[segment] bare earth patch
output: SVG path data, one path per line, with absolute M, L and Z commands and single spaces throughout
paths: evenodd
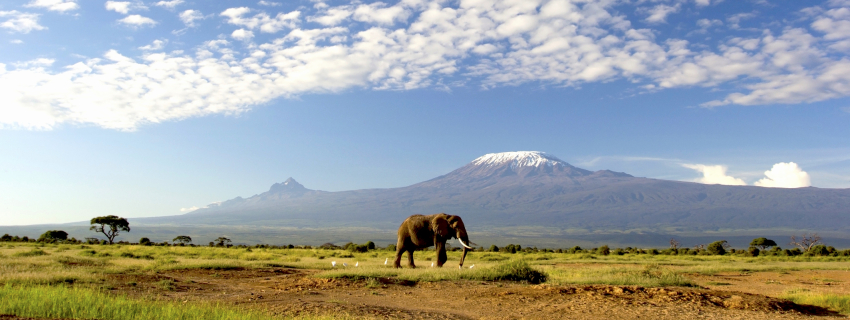
M 386 278 L 369 281 L 354 281 L 342 279 L 321 279 L 312 277 L 320 270 L 269 268 L 234 270 L 177 270 L 148 274 L 126 274 L 112 275 L 108 284 L 114 292 L 143 297 L 154 296 L 173 301 L 216 301 L 256 308 L 287 315 L 312 314 L 346 315 L 356 317 L 406 319 L 685 319 L 799 319 L 817 316 L 824 318 L 844 318 L 838 314 L 822 308 L 797 305 L 788 301 L 760 294 L 761 282 L 775 278 L 779 281 L 791 281 L 781 277 L 770 277 L 770 273 L 752 274 L 756 284 L 748 287 L 732 277 L 716 276 L 695 276 L 695 281 L 711 289 L 675 288 L 647 288 L 632 286 L 583 285 L 562 286 L 532 285 L 508 282 L 452 281 L 409 283 Z M 819 270 L 827 281 L 831 279 L 846 285 L 850 279 Z M 730 284 L 708 285 L 709 282 Z

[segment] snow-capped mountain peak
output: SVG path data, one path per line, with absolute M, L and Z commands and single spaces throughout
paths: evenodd
M 471 164 L 478 166 L 490 167 L 493 166 L 502 166 L 508 163 L 513 170 L 520 167 L 537 167 L 563 165 L 567 165 L 567 163 L 555 157 L 544 152 L 534 151 L 517 151 L 515 152 L 491 153 L 480 157 L 472 161 Z

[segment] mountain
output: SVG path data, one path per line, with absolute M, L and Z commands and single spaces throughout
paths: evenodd
M 268 191 L 248 198 L 239 197 L 179 216 L 137 219 L 141 223 L 280 226 L 301 227 L 333 227 L 356 226 L 384 228 L 395 228 L 409 214 L 444 212 L 461 215 L 467 224 L 493 228 L 525 226 L 542 226 L 548 228 L 598 230 L 676 230 L 684 232 L 714 232 L 726 230 L 803 230 L 844 232 L 850 230 L 850 189 L 797 188 L 792 189 L 715 185 L 634 177 L 625 173 L 603 170 L 593 172 L 573 166 L 549 154 L 529 151 L 487 154 L 445 175 L 406 187 L 329 192 L 308 189 L 291 178 L 273 185 Z

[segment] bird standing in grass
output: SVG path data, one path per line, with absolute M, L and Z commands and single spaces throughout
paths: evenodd
M 343 266 L 346 267 L 348 266 L 347 263 L 343 263 Z
M 387 265 L 388 263 L 388 259 L 387 257 L 384 264 Z
M 468 268 L 470 269 L 474 268 L 474 266 L 475 266 L 473 263 L 473 265 Z
M 336 261 L 332 261 L 331 263 L 333 268 L 334 267 L 336 266 Z
M 359 267 L 359 262 L 356 262 L 355 267 Z

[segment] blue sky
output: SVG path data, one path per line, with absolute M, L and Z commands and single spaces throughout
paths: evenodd
M 178 214 L 213 202 L 260 193 L 291 176 L 309 188 L 332 191 L 406 186 L 444 174 L 486 153 L 527 150 L 545 151 L 583 169 L 624 171 L 636 176 L 697 182 L 784 187 L 850 188 L 850 58 L 850 1 L 615 0 L 330 2 L 25 0 L 2 2 L 0 11 L 0 225 L 80 221 L 107 214 L 135 217 Z

